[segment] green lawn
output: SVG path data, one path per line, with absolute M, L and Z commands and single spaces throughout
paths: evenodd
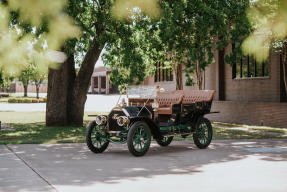
M 256 127 L 250 126 L 249 128 L 241 130 L 233 129 L 231 128 L 221 127 L 217 125 L 214 125 L 214 138 L 217 139 L 262 139 L 281 138 L 287 138 L 287 129 L 280 128 L 264 127 L 263 128 L 255 126 Z
M 4 123 L 23 124 L 37 123 L 42 122 L 42 123 L 45 122 L 45 112 L 1 112 L 0 110 L 0 121 L 4 122 Z M 89 113 L 85 113 L 84 118 L 85 121 L 89 121 L 93 119 L 93 117 L 88 117 L 88 115 L 100 114 L 99 113 L 101 112 L 87 112 Z M 105 113 L 100 113 L 103 114 Z M 23 126 L 25 126 L 24 124 Z
M 85 123 L 85 127 L 46 127 L 44 122 L 45 120 L 45 112 L 0 112 L 0 120 L 16 130 L 10 131 L 0 131 L 0 144 L 11 144 L 44 143 L 60 143 L 81 142 L 85 142 L 85 137 L 86 127 L 91 120 L 93 120 L 93 117 L 89 117 L 86 115 L 97 114 L 96 112 L 92 112 L 86 113 L 84 117 Z M 214 122 L 213 124 L 214 130 L 214 139 L 256 139 L 279 138 L 287 138 L 287 129 L 276 128 L 268 127 L 252 126 L 231 124 Z M 176 140 L 183 140 L 179 136 Z M 192 138 L 191 136 L 188 138 Z
M 0 144 L 27 144 L 54 143 L 67 143 L 80 142 L 84 142 L 85 127 L 46 127 L 44 123 L 39 123 L 19 124 L 13 124 L 15 123 L 9 125 L 15 129 L 15 131 L 0 131 Z
M 45 112 L 0 112 L 0 121 L 1 121 L 5 123 L 22 124 L 25 126 L 25 124 L 36 123 L 41 122 L 45 122 Z
M 93 112 L 85 113 L 84 119 L 85 123 L 84 127 L 49 127 L 45 126 L 45 112 L 0 112 L 0 121 L 16 129 L 12 131 L 0 131 L 0 144 L 17 144 L 40 143 L 59 143 L 82 142 L 86 141 L 84 137 L 85 135 L 86 127 L 89 122 L 93 120 L 93 117 L 87 117 L 90 115 L 98 114 L 97 112 Z

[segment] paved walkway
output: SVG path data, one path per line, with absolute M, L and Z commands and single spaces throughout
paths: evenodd
M 167 192 L 176 191 L 185 192 L 196 191 L 205 192 L 210 191 L 233 192 L 287 192 L 287 147 L 286 140 L 226 140 L 224 141 L 215 141 L 208 149 L 200 150 L 195 147 L 192 141 L 180 141 L 172 143 L 169 147 L 160 147 L 154 143 L 146 156 L 138 158 L 131 156 L 127 150 L 126 145 L 112 145 L 102 154 L 95 154 L 89 151 L 84 144 L 19 145 L 0 146 L 0 192 L 51 192 L 92 192 L 99 191 L 103 192 L 134 191 L 140 192 L 147 191 L 162 191 Z
M 85 107 L 85 111 L 88 112 L 92 111 L 105 112 L 109 112 L 116 104 L 120 96 L 121 95 L 88 95 Z M 24 104 L 26 103 L 20 104 L 19 104 L 0 103 L 0 111 L 7 111 L 26 112 L 45 111 L 46 111 L 46 104 L 40 103 Z M 126 96 L 121 96 L 124 97 Z

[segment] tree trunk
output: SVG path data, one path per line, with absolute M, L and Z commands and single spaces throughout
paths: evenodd
M 36 98 L 39 99 L 39 92 L 40 84 L 37 83 L 35 84 L 36 88 Z
M 177 69 L 175 69 L 176 77 L 176 90 L 183 90 L 183 86 L 182 71 L 182 64 L 177 64 L 175 68 Z
M 68 111 L 68 119 L 71 125 L 78 126 L 82 126 L 83 124 L 83 120 L 85 103 L 87 98 L 87 94 L 92 74 L 93 74 L 95 64 L 99 57 L 103 47 L 97 42 L 95 42 L 94 47 L 88 51 L 83 62 L 78 74 L 75 80 L 74 85 L 72 90 L 70 103 L 67 113 Z
M 199 65 L 199 61 L 197 61 L 196 64 L 196 71 L 197 83 L 199 90 L 202 90 L 203 84 L 202 86 L 203 82 L 203 72 Z
M 58 70 L 50 69 L 48 77 L 48 91 L 46 111 L 46 126 L 83 126 L 84 109 L 87 96 L 86 96 L 91 77 L 93 72 L 94 66 L 99 57 L 102 50 L 102 46 L 98 42 L 94 42 L 94 46 L 88 51 L 86 55 L 79 71 L 78 75 L 76 75 L 75 68 L 74 55 L 69 56 L 67 60 Z
M 24 91 L 24 97 L 27 97 L 27 93 L 28 85 L 24 85 L 23 83 Z
M 69 92 L 69 88 L 72 87 L 74 79 L 75 73 L 72 72 L 75 71 L 74 60 L 74 55 L 72 55 L 68 57 L 68 58 L 61 66 L 58 70 L 53 69 L 49 69 L 48 80 L 48 92 L 47 96 L 46 115 L 46 125 L 49 126 L 63 126 L 68 125 L 67 108 L 69 104 L 68 100 L 70 96 Z

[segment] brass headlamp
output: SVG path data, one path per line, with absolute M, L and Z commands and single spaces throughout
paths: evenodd
M 107 117 L 103 115 L 99 116 L 97 116 L 95 120 L 97 125 L 102 125 L 106 124 L 107 120 Z

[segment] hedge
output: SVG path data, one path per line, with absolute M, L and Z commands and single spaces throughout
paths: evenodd
M 10 98 L 9 100 L 8 98 L 8 103 L 46 103 L 46 98 L 37 99 L 35 98 L 23 98 L 25 99 L 21 98 Z

